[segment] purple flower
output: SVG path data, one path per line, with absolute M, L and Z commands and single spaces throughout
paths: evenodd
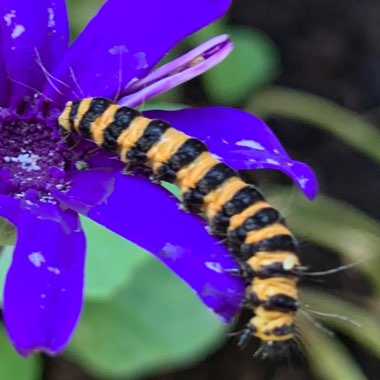
M 86 242 L 77 214 L 83 214 L 153 253 L 192 287 L 206 305 L 228 322 L 237 310 L 242 297 L 243 285 L 239 280 L 228 275 L 223 269 L 236 267 L 236 263 L 226 249 L 207 233 L 200 218 L 179 211 L 177 201 L 162 188 L 139 176 L 126 176 L 121 173 L 122 164 L 100 150 L 93 154 L 91 143 L 80 141 L 75 150 L 58 135 L 56 119 L 66 101 L 91 96 L 113 97 L 121 104 L 137 106 L 146 100 L 200 74 L 220 61 L 231 51 L 232 45 L 226 36 L 216 37 L 181 57 L 159 68 L 153 68 L 177 42 L 221 16 L 229 8 L 230 0 L 195 0 L 184 2 L 176 0 L 139 1 L 108 0 L 74 43 L 68 48 L 68 23 L 64 0 L 39 0 L 33 1 L 5 0 L 0 3 L 0 163 L 0 215 L 17 227 L 17 241 L 11 266 L 6 279 L 3 308 L 5 324 L 10 338 L 18 352 L 24 356 L 39 350 L 55 355 L 64 348 L 77 322 L 82 305 L 84 261 Z M 306 165 L 290 159 L 276 138 L 263 122 L 243 112 L 228 108 L 213 107 L 169 112 L 152 110 L 149 115 L 167 120 L 179 129 L 208 143 L 212 151 L 236 169 L 276 168 L 291 176 L 308 197 L 315 197 L 316 185 L 313 173 Z

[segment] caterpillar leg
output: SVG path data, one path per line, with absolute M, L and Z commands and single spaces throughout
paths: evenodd
M 141 169 L 141 165 L 138 164 L 132 161 L 130 161 L 126 163 L 122 171 L 123 174 L 126 175 L 131 176 L 135 175 L 138 169 Z
M 240 262 L 239 264 L 239 268 L 235 268 L 225 269 L 224 271 L 234 276 L 241 277 L 245 278 L 250 283 L 255 274 L 252 268 L 248 264 L 244 262 Z
M 252 338 L 253 330 L 251 326 L 247 324 L 246 328 L 245 328 L 238 333 L 238 340 L 237 345 L 240 349 L 244 349 Z
M 154 173 L 150 175 L 149 178 L 152 182 L 157 184 L 162 183 L 160 182 L 164 180 L 164 176 L 159 174 Z

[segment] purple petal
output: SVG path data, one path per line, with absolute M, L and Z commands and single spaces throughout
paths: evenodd
M 8 194 L 12 192 L 12 190 L 14 190 L 10 180 L 11 180 L 11 174 L 9 170 L 4 168 L 0 168 L 0 194 Z
M 1 88 L 0 95 L 0 107 L 5 107 L 8 105 L 8 101 L 10 92 L 10 83 L 7 77 L 6 67 L 3 56 L 3 53 L 0 49 L 0 90 Z M 0 46 L 2 46 L 2 42 L 1 33 L 0 34 Z
M 68 27 L 65 0 L 41 0 L 35 1 L 1 0 L 0 5 L 0 26 L 3 55 L 8 74 L 11 82 L 13 96 L 11 106 L 25 95 L 32 95 L 35 91 L 31 87 L 37 90 L 41 90 L 55 64 L 61 59 L 65 52 L 68 40 Z
M 237 267 L 236 263 L 226 248 L 206 232 L 205 225 L 200 218 L 183 212 L 178 209 L 178 201 L 163 188 L 152 183 L 142 176 L 126 176 L 118 172 L 112 172 L 98 168 L 85 171 L 74 176 L 71 188 L 68 192 L 54 194 L 64 205 L 86 215 L 109 229 L 151 252 L 174 272 L 191 286 L 205 304 L 227 321 L 236 313 L 243 295 L 244 285 L 241 280 L 226 273 L 224 269 Z
M 218 18 L 227 10 L 230 4 L 231 0 L 193 0 L 189 1 L 167 0 L 154 1 L 148 0 L 129 1 L 123 0 L 108 0 L 71 47 L 55 75 L 74 89 L 62 88 L 65 94 L 65 99 L 70 99 L 87 96 L 101 96 L 112 98 L 122 92 L 128 83 L 139 78 L 143 78 L 174 45 L 184 38 Z M 49 86 L 46 95 L 59 99 L 58 94 Z
M 13 224 L 16 224 L 18 219 L 17 217 L 18 213 L 18 210 L 20 206 L 20 201 L 13 198 L 9 196 L 0 194 L 0 217 L 2 217 L 6 219 Z
M 279 170 L 290 176 L 308 198 L 313 199 L 317 192 L 317 182 L 314 174 L 310 167 L 301 162 L 292 160 L 286 152 L 280 142 L 266 124 L 261 120 L 246 112 L 231 108 L 217 107 L 209 107 L 196 109 L 187 109 L 176 111 L 149 111 L 145 113 L 150 117 L 162 119 L 168 121 L 175 127 L 189 135 L 197 138 L 205 142 L 213 153 L 222 159 L 226 163 L 239 170 L 252 169 L 263 169 L 267 168 Z
M 232 50 L 233 46 L 226 35 L 221 35 L 206 42 L 182 56 L 161 67 L 149 74 L 143 79 L 132 84 L 126 92 L 127 96 L 123 97 L 118 103 L 122 105 L 126 105 L 131 107 L 135 107 L 143 103 L 151 98 L 169 90 L 195 77 L 200 75 L 225 59 Z
M 4 292 L 4 302 L 3 309 L 6 328 L 12 342 L 19 353 L 25 356 L 36 351 L 43 351 L 50 354 L 56 354 L 64 348 L 75 326 L 79 316 L 82 304 L 85 243 L 85 238 L 80 226 L 77 214 L 71 211 L 65 211 L 42 204 L 36 204 L 32 205 L 28 202 L 19 201 L 9 197 L 0 196 L 0 215 L 8 219 L 17 226 L 17 241 L 11 266 L 8 272 Z

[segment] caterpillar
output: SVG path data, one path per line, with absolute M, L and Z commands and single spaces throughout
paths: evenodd
M 58 119 L 58 123 L 63 133 L 74 132 L 108 151 L 117 153 L 121 161 L 130 164 L 149 167 L 154 181 L 167 181 L 178 186 L 182 195 L 182 207 L 205 218 L 211 233 L 223 238 L 240 265 L 238 274 L 244 277 L 247 285 L 244 305 L 253 311 L 253 316 L 245 327 L 240 333 L 238 345 L 245 346 L 252 336 L 260 339 L 262 343 L 260 350 L 264 353 L 275 350 L 295 338 L 295 316 L 299 306 L 297 286 L 302 268 L 297 255 L 297 241 L 287 227 L 281 214 L 267 202 L 259 191 L 254 185 L 246 183 L 234 169 L 214 157 L 202 141 L 188 136 L 162 120 L 146 118 L 137 110 L 124 106 L 117 105 L 104 98 L 87 98 L 81 100 L 69 101 Z

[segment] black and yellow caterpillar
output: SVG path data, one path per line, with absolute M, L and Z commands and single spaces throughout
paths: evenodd
M 60 128 L 65 132 L 74 132 L 94 142 L 105 150 L 117 153 L 124 163 L 148 166 L 152 171 L 153 180 L 171 182 L 178 186 L 182 195 L 184 208 L 190 211 L 201 215 L 207 220 L 211 233 L 223 237 L 240 264 L 241 268 L 239 272 L 245 279 L 247 284 L 245 305 L 254 311 L 254 315 L 240 334 L 239 345 L 244 346 L 252 335 L 260 339 L 265 350 L 290 341 L 295 337 L 295 314 L 299 307 L 297 285 L 301 269 L 297 254 L 297 242 L 285 224 L 279 212 L 268 204 L 256 187 L 243 181 L 237 172 L 229 166 L 215 158 L 204 143 L 177 130 L 165 121 L 146 118 L 137 110 L 124 106 L 119 106 L 104 98 L 88 98 L 68 102 L 58 120 Z

